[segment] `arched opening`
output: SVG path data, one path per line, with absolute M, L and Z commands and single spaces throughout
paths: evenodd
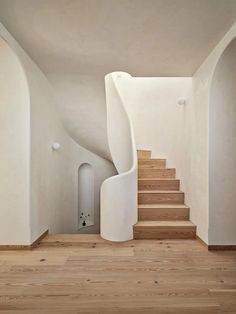
M 236 218 L 236 212 L 235 208 L 236 202 L 236 37 L 227 47 L 223 53 L 216 67 L 212 81 L 210 98 L 209 119 L 209 210 L 209 244 L 220 244 L 224 245 L 236 244 L 236 234 L 235 230 Z
M 91 165 L 87 163 L 84 163 L 79 167 L 78 172 L 78 220 L 79 230 L 90 226 L 94 225 L 94 173 L 93 169 Z

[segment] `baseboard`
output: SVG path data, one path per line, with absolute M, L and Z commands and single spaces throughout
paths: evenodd
M 31 245 L 0 245 L 0 251 L 5 251 L 20 250 L 29 250 L 33 249 L 31 247 Z
M 26 245 L 0 245 L 0 251 L 15 250 L 31 250 L 36 247 L 37 247 L 40 241 L 48 234 L 48 230 L 46 230 L 43 234 L 38 237 L 32 244 Z
M 209 251 L 224 250 L 236 250 L 236 245 L 209 245 L 198 236 L 196 236 L 196 239 L 204 245 Z
M 236 245 L 208 245 L 208 250 L 236 250 Z

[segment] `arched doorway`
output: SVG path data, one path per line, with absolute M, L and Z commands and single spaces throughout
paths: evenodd
M 209 244 L 220 244 L 225 245 L 236 244 L 236 177 L 236 37 L 227 47 L 221 56 L 215 69 L 212 81 L 210 96 L 209 121 Z

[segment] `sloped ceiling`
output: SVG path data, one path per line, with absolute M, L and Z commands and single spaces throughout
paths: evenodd
M 236 0 L 230 0 L 0 0 L 0 20 L 36 62 L 45 73 L 72 73 L 77 72 L 81 74 L 97 73 L 104 74 L 116 70 L 126 71 L 135 76 L 191 76 L 236 19 Z

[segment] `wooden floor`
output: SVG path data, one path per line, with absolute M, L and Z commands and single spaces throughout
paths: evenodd
M 91 313 L 104 314 L 108 313 L 137 314 L 153 313 L 158 314 L 172 313 L 179 314 L 193 313 L 197 314 L 210 313 L 231 314 L 236 313 L 236 251 L 208 251 L 198 240 L 136 240 L 123 243 L 113 243 L 105 241 L 96 235 L 52 235 L 46 237 L 37 248 L 32 251 L 10 251 L 0 252 L 0 314 L 6 313 L 29 314 L 60 314 Z

